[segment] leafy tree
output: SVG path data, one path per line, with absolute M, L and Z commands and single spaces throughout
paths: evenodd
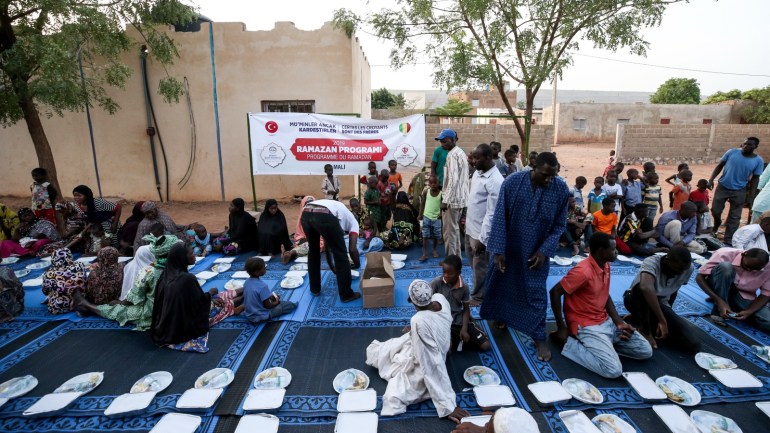
M 395 94 L 389 91 L 385 87 L 372 92 L 371 97 L 371 108 L 374 109 L 403 108 L 406 104 L 403 94 Z
M 747 91 L 742 94 L 742 99 L 754 101 L 756 103 L 743 109 L 742 114 L 744 118 L 748 123 L 761 124 L 766 124 L 770 123 L 770 86 L 760 89 L 754 89 Z
M 658 87 L 656 92 L 649 97 L 650 102 L 656 104 L 700 104 L 700 90 L 699 85 L 695 79 L 681 78 L 671 78 Z
M 139 31 L 152 59 L 164 65 L 171 64 L 178 53 L 171 37 L 155 26 L 162 24 L 185 24 L 191 22 L 195 15 L 193 9 L 174 0 L 0 0 L 0 125 L 9 126 L 24 119 L 37 154 L 39 165 L 48 171 L 50 181 L 59 189 L 56 167 L 49 142 L 40 119 L 40 111 L 51 112 L 61 116 L 66 111 L 82 111 L 85 107 L 97 105 L 112 114 L 120 108 L 117 102 L 107 94 L 107 87 L 123 88 L 132 73 L 132 69 L 121 61 L 121 54 L 134 48 L 139 55 L 139 45 L 129 38 L 122 28 L 128 22 Z M 182 83 L 168 75 L 159 81 L 158 90 L 166 101 L 177 101 L 183 92 Z M 83 80 L 80 71 L 81 61 L 85 72 Z
M 442 116 L 449 117 L 455 117 L 463 115 L 467 113 L 473 109 L 471 103 L 457 99 L 449 99 L 447 103 L 444 105 L 435 109 L 436 113 Z
M 704 100 L 701 104 L 714 104 L 726 101 L 733 100 L 737 100 L 741 99 L 742 93 L 739 89 L 734 89 L 727 92 L 723 92 L 719 91 L 711 95 Z
M 525 88 L 526 115 L 531 117 L 535 97 L 543 83 L 558 77 L 571 62 L 573 52 L 578 51 L 581 39 L 590 42 L 596 47 L 615 51 L 624 47 L 639 55 L 645 55 L 648 44 L 641 35 L 641 29 L 659 25 L 667 5 L 686 0 L 626 0 L 622 1 L 590 0 L 396 0 L 397 9 L 386 9 L 361 17 L 346 9 L 336 10 L 334 17 L 334 25 L 352 35 L 358 25 L 371 26 L 379 37 L 392 40 L 395 46 L 391 52 L 391 65 L 398 67 L 415 62 L 419 55 L 426 55 L 433 64 L 435 85 L 450 90 L 460 88 L 482 88 L 492 84 L 497 89 L 510 115 L 515 115 L 514 108 L 505 93 L 506 81 L 512 81 Z M 527 126 L 514 118 L 523 146 L 526 146 Z

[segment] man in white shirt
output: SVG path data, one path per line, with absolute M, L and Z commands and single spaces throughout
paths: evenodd
M 754 248 L 759 248 L 768 251 L 768 238 L 770 238 L 770 212 L 764 212 L 759 218 L 757 224 L 753 224 L 747 225 L 735 231 L 732 240 L 732 246 L 737 249 L 746 250 Z
M 300 221 L 308 242 L 308 267 L 310 290 L 314 296 L 319 296 L 321 289 L 321 264 L 320 237 L 324 238 L 327 261 L 336 275 L 338 284 L 339 295 L 342 302 L 349 302 L 360 298 L 362 294 L 352 291 L 351 286 L 351 267 L 348 257 L 348 252 L 355 268 L 360 268 L 360 259 L 357 244 L 359 229 L 359 225 L 355 217 L 344 204 L 334 200 L 323 199 L 314 201 L 306 205 L 302 211 Z M 345 246 L 345 234 L 349 234 L 349 246 Z
M 466 206 L 469 192 L 469 166 L 466 154 L 456 144 L 458 137 L 455 131 L 451 129 L 445 129 L 434 139 L 441 142 L 441 147 L 448 151 L 444 168 L 444 176 L 442 192 L 442 203 L 441 208 L 443 212 L 442 216 L 443 236 L 445 244 L 446 255 L 454 255 L 461 256 L 461 249 L 459 221 L 462 209 Z
M 472 305 L 479 305 L 483 299 L 485 279 L 489 257 L 485 247 L 488 240 L 501 186 L 504 179 L 495 165 L 493 157 L 494 153 L 490 145 L 480 144 L 472 153 L 476 171 L 472 177 L 469 196 L 467 204 L 465 246 L 467 256 L 472 266 L 474 274 L 474 281 L 470 296 Z

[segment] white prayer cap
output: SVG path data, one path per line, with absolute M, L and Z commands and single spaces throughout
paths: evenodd
M 501 408 L 496 411 L 494 415 L 493 421 L 494 433 L 539 433 L 539 429 L 535 420 L 527 411 L 519 408 L 511 407 L 513 408 Z
M 411 302 L 416 306 L 420 307 L 424 307 L 430 304 L 433 291 L 429 283 L 423 280 L 414 280 L 409 286 L 408 291 Z

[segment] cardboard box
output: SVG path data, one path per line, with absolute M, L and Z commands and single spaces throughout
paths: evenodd
M 395 275 L 391 263 L 391 256 L 390 252 L 366 253 L 366 264 L 359 283 L 363 299 L 363 307 L 367 308 L 394 307 L 394 297 Z

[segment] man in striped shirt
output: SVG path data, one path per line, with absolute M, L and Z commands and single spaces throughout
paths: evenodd
M 448 151 L 444 168 L 444 175 L 442 193 L 442 216 L 443 236 L 445 243 L 446 256 L 453 255 L 461 256 L 461 246 L 459 221 L 462 210 L 466 205 L 469 194 L 469 167 L 467 157 L 464 151 L 456 145 L 458 137 L 455 131 L 451 129 L 445 129 L 434 139 L 441 142 L 441 147 Z

